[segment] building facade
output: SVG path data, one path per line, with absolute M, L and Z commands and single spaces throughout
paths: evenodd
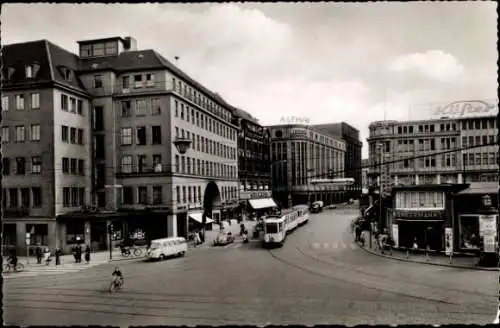
M 369 182 L 368 174 L 369 172 L 369 159 L 362 159 L 362 189 L 363 193 L 367 193 L 368 192 Z
M 456 102 L 452 105 L 468 108 L 476 105 L 476 115 L 472 117 L 459 116 L 455 117 L 448 116 L 430 120 L 420 121 L 385 121 L 375 122 L 369 125 L 370 132 L 368 140 L 369 148 L 370 175 L 373 183 L 379 184 L 384 192 L 389 192 L 393 185 L 456 183 L 463 183 L 498 180 L 498 146 L 494 145 L 497 141 L 497 132 L 496 113 L 499 109 L 497 104 L 482 102 Z M 484 114 L 478 115 L 480 108 Z
M 287 207 L 298 204 L 307 204 L 313 201 L 322 200 L 325 204 L 338 203 L 346 200 L 346 190 L 341 187 L 311 184 L 311 179 L 326 178 L 344 178 L 346 143 L 339 137 L 330 135 L 306 125 L 277 125 L 268 127 L 270 132 L 271 140 L 271 173 L 273 197 L 281 207 Z
M 48 176 L 54 175 L 51 190 L 46 192 L 48 218 L 58 225 L 47 234 L 56 241 L 49 243 L 66 249 L 79 240 L 98 248 L 105 247 L 107 242 L 106 225 L 114 222 L 115 236 L 119 239 L 138 230 L 145 232 L 145 238 L 187 235 L 191 223 L 201 220 L 201 214 L 207 202 L 215 204 L 212 219 L 216 220 L 223 216 L 231 216 L 238 200 L 237 142 L 238 127 L 233 124 L 233 108 L 218 95 L 196 82 L 153 50 L 138 50 L 135 39 L 117 37 L 79 42 L 80 56 L 73 55 L 56 46 L 57 53 L 64 53 L 70 59 L 42 68 L 51 74 L 59 73 L 68 83 L 67 92 L 48 90 L 54 96 L 47 102 L 48 110 L 54 112 L 52 121 L 47 121 L 48 115 L 39 118 L 45 122 L 40 136 L 46 136 L 49 151 L 42 153 L 42 173 L 46 170 Z M 6 157 L 13 158 L 26 154 L 25 150 L 6 146 Z M 6 70 L 20 59 L 4 51 L 4 59 Z M 6 182 L 5 187 L 23 186 L 32 176 Z M 18 55 L 25 58 L 32 51 L 25 50 Z M 45 56 L 55 61 L 55 52 Z M 12 126 L 19 120 L 15 117 L 11 117 Z M 33 121 L 26 122 L 25 126 L 36 123 L 33 115 Z M 11 125 L 7 119 L 1 126 Z M 18 45 L 25 48 L 33 43 Z M 43 161 L 44 153 L 47 158 L 47 165 Z M 26 93 L 37 91 L 31 87 Z
M 57 238 L 61 231 L 55 219 L 58 215 L 81 207 L 90 200 L 91 184 L 91 131 L 90 127 L 91 97 L 76 75 L 79 63 L 78 57 L 44 40 L 27 43 L 7 45 L 3 47 L 2 97 L 2 200 L 4 231 L 4 245 L 17 247 L 26 255 L 26 244 L 33 245 L 39 244 L 53 248 L 60 244 Z M 71 242 L 80 236 L 70 230 L 65 240 Z
M 271 198 L 271 191 L 270 187 L 271 183 L 270 172 L 270 137 L 269 130 L 260 125 L 256 119 L 246 112 L 236 108 L 234 117 L 236 121 L 235 124 L 239 127 L 238 140 L 238 170 L 240 193 L 239 191 L 240 211 L 240 215 L 246 215 L 253 211 L 248 200 L 259 199 L 267 199 Z
M 313 125 L 313 127 L 328 134 L 340 136 L 346 145 L 345 160 L 344 158 L 345 168 L 345 178 L 352 178 L 355 180 L 354 185 L 347 187 L 349 198 L 358 198 L 362 192 L 362 143 L 359 134 L 359 130 L 350 125 L 345 122 L 339 123 Z

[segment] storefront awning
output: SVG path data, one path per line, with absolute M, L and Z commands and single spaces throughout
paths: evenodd
M 256 210 L 261 209 L 268 208 L 277 207 L 277 205 L 272 198 L 266 198 L 262 199 L 252 199 L 248 200 L 252 208 Z
M 200 223 L 202 223 L 202 219 L 203 213 L 199 212 L 201 213 L 190 213 L 188 217 Z M 206 219 L 206 223 L 211 223 L 215 221 L 207 217 Z

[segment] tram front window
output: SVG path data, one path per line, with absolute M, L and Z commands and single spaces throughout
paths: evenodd
M 272 224 L 266 224 L 266 233 L 273 234 L 278 233 L 278 225 L 274 223 Z

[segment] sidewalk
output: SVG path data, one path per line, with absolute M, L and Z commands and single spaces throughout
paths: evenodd
M 365 246 L 360 248 L 369 253 L 374 255 L 401 261 L 411 262 L 432 265 L 452 267 L 464 269 L 491 271 L 498 271 L 498 268 L 482 267 L 477 265 L 478 257 L 456 254 L 453 256 L 450 264 L 450 257 L 442 253 L 430 253 L 426 256 L 425 252 L 405 251 L 407 250 L 392 249 L 392 253 L 386 249 L 384 252 L 386 254 L 382 254 L 378 246 L 374 237 L 372 237 L 372 246 L 370 249 L 369 238 L 367 235 L 366 239 Z

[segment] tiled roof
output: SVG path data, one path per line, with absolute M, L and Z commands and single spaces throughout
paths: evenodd
M 9 80 L 3 81 L 3 87 L 29 85 L 34 83 L 53 82 L 58 82 L 64 85 L 75 88 L 81 91 L 86 92 L 76 74 L 73 75 L 71 81 L 67 81 L 63 75 L 62 67 L 66 67 L 74 72 L 78 70 L 78 57 L 75 55 L 46 40 L 39 40 L 30 42 L 6 45 L 2 48 L 3 70 L 4 76 L 8 76 L 9 70 L 15 69 Z M 26 80 L 25 66 L 34 64 L 40 65 L 33 79 Z

